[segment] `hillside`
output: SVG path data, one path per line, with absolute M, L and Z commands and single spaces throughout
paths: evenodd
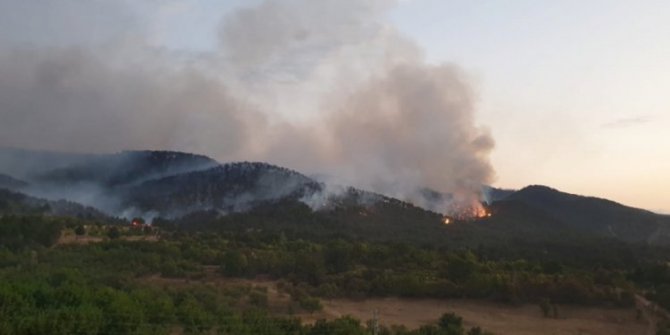
M 604 199 L 569 194 L 544 186 L 534 186 L 527 187 L 506 197 L 504 201 L 516 201 L 543 212 L 550 218 L 563 226 L 587 234 L 591 234 L 603 237 L 610 237 L 628 242 L 666 244 L 670 241 L 670 216 L 660 215 L 647 211 L 622 205 L 618 203 Z
M 82 163 L 100 156 L 91 154 L 80 154 L 38 150 L 32 150 L 0 147 L 0 173 L 12 176 L 27 181 L 35 176 L 50 170 L 71 166 Z
M 67 217 L 72 217 L 105 221 L 112 220 L 107 215 L 92 207 L 85 206 L 77 203 L 65 200 L 59 200 L 51 201 L 33 197 L 20 193 L 0 188 L 0 215 L 35 215 L 39 214 L 43 215 Z
M 299 199 L 319 190 L 320 186 L 316 182 L 297 172 L 264 163 L 253 163 L 245 162 L 220 165 L 209 169 L 177 174 L 170 176 L 148 180 L 131 187 L 126 188 L 121 191 L 121 197 L 125 206 L 137 208 L 142 211 L 154 211 L 172 217 L 183 215 L 193 211 L 214 210 L 226 213 L 244 211 L 254 207 L 265 202 L 288 198 Z
M 0 188 L 3 188 L 12 190 L 24 188 L 24 187 L 28 186 L 28 183 L 5 174 L 0 174 Z
M 319 234 L 345 234 L 361 238 L 422 241 L 441 244 L 470 245 L 493 243 L 519 239 L 527 241 L 549 241 L 567 237 L 609 239 L 631 243 L 669 245 L 670 241 L 670 217 L 621 205 L 607 200 L 568 194 L 543 186 L 532 186 L 516 191 L 486 187 L 482 190 L 489 200 L 492 217 L 468 222 L 456 222 L 445 227 L 441 215 L 389 197 L 345 186 L 326 185 L 295 171 L 265 163 L 247 162 L 221 164 L 210 158 L 194 154 L 164 151 L 129 151 L 106 155 L 85 155 L 1 149 L 0 171 L 13 171 L 22 164 L 40 162 L 21 181 L 8 175 L 0 175 L 0 187 L 17 190 L 34 197 L 48 199 L 51 211 L 97 214 L 124 217 L 140 216 L 150 219 L 156 217 L 173 220 L 183 227 L 213 227 L 217 221 L 226 226 L 232 221 L 266 229 L 304 230 L 307 235 L 318 226 Z M 426 195 L 433 198 L 450 199 L 450 195 L 436 192 L 426 188 Z M 98 213 L 81 210 L 72 203 L 82 204 L 81 208 L 96 208 Z
M 197 211 L 214 211 L 220 214 L 245 211 L 263 204 L 289 199 L 302 201 L 313 208 L 326 208 L 338 205 L 362 203 L 382 199 L 379 195 L 343 186 L 332 189 L 298 172 L 261 162 L 244 162 L 221 164 L 207 157 L 193 154 L 164 151 L 130 151 L 106 155 L 75 155 L 29 151 L 23 150 L 5 157 L 5 168 L 0 167 L 0 172 L 30 162 L 40 162 L 40 167 L 28 174 L 30 185 L 22 191 L 34 196 L 54 200 L 65 199 L 97 208 L 113 216 L 135 216 L 176 218 Z
M 549 324 L 562 329 L 611 334 L 613 329 L 652 329 L 634 317 L 635 295 L 645 291 L 650 299 L 670 307 L 668 277 L 665 217 L 605 200 L 568 194 L 547 187 L 533 186 L 517 191 L 486 188 L 488 216 L 463 220 L 444 216 L 400 200 L 347 186 L 326 185 L 293 170 L 261 162 L 218 163 L 204 156 L 156 151 L 90 156 L 56 160 L 51 168 L 48 160 L 23 183 L 12 177 L 4 179 L 20 187 L 20 192 L 0 188 L 0 263 L 7 265 L 0 272 L 11 285 L 0 287 L 0 295 L 18 297 L 23 308 L 18 313 L 4 308 L 3 319 L 19 313 L 30 327 L 42 327 L 41 319 L 31 317 L 45 311 L 77 317 L 60 319 L 61 333 L 77 333 L 78 320 L 85 320 L 104 332 L 132 333 L 141 325 L 153 325 L 159 334 L 182 326 L 186 333 L 202 333 L 209 329 L 238 334 L 240 329 L 226 329 L 236 319 L 239 327 L 289 315 L 309 322 L 320 316 L 332 323 L 353 322 L 340 334 L 366 334 L 356 319 L 338 318 L 344 310 L 362 320 L 370 311 L 355 308 L 372 302 L 383 318 L 393 318 L 394 311 L 385 310 L 384 301 L 413 308 L 414 316 L 381 324 L 401 323 L 417 330 L 395 334 L 437 334 L 436 319 L 461 320 L 438 307 L 457 312 L 474 331 L 479 324 L 502 333 L 533 333 Z M 261 279 L 272 281 L 284 304 L 278 305 L 272 300 L 275 293 L 262 288 L 230 288 L 231 282 L 256 282 Z M 142 216 L 153 224 L 140 229 L 110 216 Z M 293 319 L 294 325 L 321 334 L 319 320 L 312 326 Z M 583 315 L 591 321 L 574 322 L 574 309 L 593 311 Z M 6 333 L 20 333 L 17 323 L 0 323 Z M 46 307 L 40 305 L 45 286 L 54 303 Z M 494 311 L 505 317 L 499 322 L 478 314 Z M 443 200 L 451 197 L 426 189 L 426 194 Z M 93 316 L 85 309 L 70 306 L 81 303 L 98 311 Z M 447 306 L 446 301 L 458 307 L 471 301 L 473 310 Z M 627 320 L 611 325 L 610 315 Z M 195 329 L 191 313 L 201 318 Z M 48 333 L 47 328 L 37 328 L 32 333 Z M 246 334 L 264 333 L 253 327 Z M 124 315 L 139 315 L 129 322 Z
M 117 187 L 140 183 L 147 180 L 156 179 L 188 172 L 207 169 L 219 165 L 216 161 L 204 156 L 184 153 L 164 151 L 127 151 L 116 154 L 95 156 L 84 161 L 62 167 L 58 167 L 36 175 L 34 178 L 36 182 L 49 184 L 62 185 L 85 183 L 97 184 L 106 187 Z

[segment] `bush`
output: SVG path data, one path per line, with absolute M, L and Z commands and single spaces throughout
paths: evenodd
M 86 234 L 86 230 L 84 226 L 82 225 L 78 225 L 75 229 L 74 231 L 77 236 L 82 236 Z
M 255 289 L 250 292 L 249 297 L 249 301 L 252 305 L 257 307 L 264 308 L 268 307 L 268 300 L 267 291 Z
M 314 297 L 304 296 L 306 297 L 302 297 L 299 301 L 299 304 L 301 308 L 311 313 L 322 310 L 324 308 L 323 307 L 319 299 Z
M 117 239 L 121 237 L 121 233 L 119 229 L 117 227 L 113 227 L 109 229 L 107 233 L 107 237 L 113 240 Z
M 463 327 L 463 322 L 462 318 L 453 313 L 445 313 L 439 318 L 438 324 L 439 328 L 443 330 L 448 334 L 452 334 L 457 335 L 462 334 L 464 330 Z
M 542 299 L 539 304 L 539 307 L 542 313 L 543 317 L 548 318 L 550 315 L 551 310 L 552 306 L 549 300 L 549 299 L 544 298 L 546 299 Z

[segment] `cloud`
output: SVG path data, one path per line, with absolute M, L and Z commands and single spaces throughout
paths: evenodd
M 602 128 L 611 129 L 615 129 L 626 128 L 643 125 L 653 121 L 653 118 L 647 115 L 639 115 L 641 116 L 628 117 L 616 119 L 608 122 L 601 125 Z

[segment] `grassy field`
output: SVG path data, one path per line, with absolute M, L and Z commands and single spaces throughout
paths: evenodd
M 462 317 L 467 327 L 478 326 L 500 335 L 521 335 L 540 334 L 563 335 L 625 335 L 646 334 L 649 326 L 644 320 L 640 321 L 636 320 L 636 311 L 632 309 L 617 309 L 559 306 L 559 318 L 544 318 L 538 306 L 530 305 L 515 307 L 479 301 L 465 300 L 405 299 L 395 298 L 385 298 L 383 299 L 367 299 L 359 301 L 345 300 L 334 300 L 324 301 L 323 311 L 310 315 L 300 315 L 307 321 L 323 318 L 331 319 L 348 314 L 363 320 L 371 319 L 374 310 L 378 311 L 380 323 L 387 325 L 400 324 L 412 329 L 428 323 L 435 322 L 444 312 L 453 312 Z
M 462 317 L 467 327 L 478 326 L 500 335 L 529 335 L 533 334 L 564 335 L 639 335 L 649 334 L 651 327 L 644 317 L 638 320 L 635 308 L 617 308 L 583 307 L 559 305 L 557 318 L 544 318 L 538 305 L 513 306 L 474 300 L 455 299 L 451 300 L 390 298 L 373 298 L 360 300 L 342 299 L 322 300 L 323 310 L 315 313 L 296 313 L 304 322 L 311 323 L 319 319 L 331 320 L 347 314 L 364 321 L 373 318 L 373 311 L 377 310 L 380 323 L 384 325 L 403 325 L 410 329 L 414 329 L 426 324 L 434 323 L 443 313 L 452 312 Z M 156 276 L 145 279 L 156 285 L 173 286 L 187 285 L 197 283 L 218 286 L 248 286 L 261 287 L 267 289 L 269 308 L 275 313 L 285 315 L 291 298 L 277 288 L 277 282 L 266 280 L 227 279 L 216 274 L 213 269 L 209 269 L 207 276 L 197 281 L 186 281 L 182 279 L 167 279 Z

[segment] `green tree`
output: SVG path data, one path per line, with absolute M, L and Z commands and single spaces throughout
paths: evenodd
M 549 300 L 545 298 L 541 300 L 539 304 L 539 307 L 542 313 L 543 317 L 547 318 L 550 316 L 551 308 L 552 305 Z
M 299 300 L 300 307 L 307 311 L 311 313 L 313 313 L 322 309 L 323 307 L 319 299 L 314 297 L 307 296 L 303 297 Z
M 248 267 L 248 260 L 246 256 L 237 250 L 232 250 L 225 253 L 222 264 L 221 269 L 224 274 L 232 277 L 245 275 Z
M 318 320 L 307 333 L 309 335 L 320 335 L 324 334 L 335 335 L 367 335 L 367 332 L 359 321 L 349 316 L 345 316 L 331 321 Z
M 468 251 L 464 255 L 460 256 L 455 255 L 449 258 L 447 265 L 447 275 L 449 279 L 455 282 L 460 283 L 466 282 L 477 270 L 477 261 L 475 255 Z
M 82 225 L 78 225 L 75 229 L 74 231 L 77 236 L 82 236 L 86 234 L 86 228 Z
M 121 233 L 118 227 L 112 227 L 108 230 L 107 234 L 108 238 L 109 238 L 113 240 L 117 239 L 121 237 Z
M 453 335 L 458 335 L 463 334 L 464 331 L 462 318 L 453 313 L 444 313 L 440 318 L 438 322 L 439 329 L 445 330 L 446 334 Z

